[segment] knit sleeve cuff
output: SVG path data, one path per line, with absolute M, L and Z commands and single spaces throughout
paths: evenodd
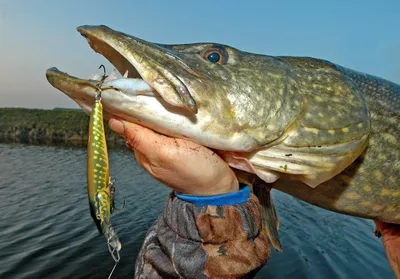
M 250 187 L 244 184 L 240 184 L 240 188 L 238 191 L 231 193 L 216 195 L 208 196 L 204 196 L 186 195 L 174 192 L 175 196 L 182 200 L 193 204 L 197 206 L 205 206 L 209 205 L 216 206 L 221 206 L 237 204 L 241 204 L 247 202 L 250 196 Z

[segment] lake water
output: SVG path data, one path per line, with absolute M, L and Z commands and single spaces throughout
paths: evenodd
M 5 144 L 0 144 L 0 279 L 73 278 L 107 278 L 113 266 L 113 262 L 107 249 L 104 237 L 99 235 L 90 216 L 86 192 L 86 150 L 82 148 L 70 148 Z M 257 278 L 367 278 L 390 279 L 394 277 L 388 265 L 381 241 L 375 238 L 373 232 L 374 226 L 371 221 L 337 214 L 312 206 L 280 192 L 274 191 L 273 196 L 281 222 L 280 233 L 284 253 L 273 252 L 268 264 L 258 273 Z M 125 196 L 127 203 L 125 209 L 114 214 L 112 220 L 122 242 L 121 259 L 112 278 L 132 278 L 135 260 L 147 230 L 161 212 L 169 190 L 153 179 L 136 163 L 133 155 L 128 149 L 110 150 L 111 175 L 116 178 L 117 196 L 117 204 Z

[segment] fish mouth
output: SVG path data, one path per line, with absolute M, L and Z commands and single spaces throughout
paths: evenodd
M 106 26 L 91 26 L 85 25 L 77 28 L 81 35 L 85 37 L 92 49 L 103 56 L 115 67 L 116 71 L 102 80 L 103 76 L 98 74 L 86 79 L 75 77 L 53 67 L 46 71 L 46 78 L 51 85 L 65 94 L 78 104 L 86 114 L 90 114 L 95 101 L 96 95 L 100 88 L 103 108 L 103 116 L 105 120 L 115 117 L 144 126 L 161 134 L 177 138 L 189 139 L 198 144 L 218 150 L 237 151 L 249 151 L 259 148 L 259 141 L 250 133 L 243 131 L 235 121 L 229 101 L 224 101 L 225 96 L 219 95 L 219 99 L 210 100 L 209 95 L 205 93 L 215 90 L 211 75 L 206 71 L 198 70 L 198 65 L 202 63 L 204 59 L 198 53 L 202 48 L 204 44 L 194 46 L 188 51 L 180 45 L 168 45 L 152 43 L 121 32 L 116 31 Z
M 83 25 L 77 28 L 78 32 L 87 40 L 91 48 L 96 52 L 102 55 L 115 67 L 118 72 L 114 72 L 105 79 L 101 87 L 102 93 L 107 90 L 112 91 L 114 95 L 119 93 L 129 97 L 141 95 L 151 97 L 157 97 L 163 104 L 183 110 L 182 114 L 197 114 L 198 110 L 196 102 L 190 93 L 189 90 L 180 77 L 167 69 L 166 64 L 177 61 L 180 66 L 188 68 L 183 61 L 176 56 L 173 50 L 165 46 L 149 42 L 121 32 L 116 31 L 104 25 L 96 26 Z M 103 77 L 97 73 L 88 79 L 81 79 L 60 71 L 54 67 L 46 70 L 46 78 L 52 86 L 63 92 L 71 98 L 87 113 L 92 109 L 90 107 L 93 102 L 99 82 Z

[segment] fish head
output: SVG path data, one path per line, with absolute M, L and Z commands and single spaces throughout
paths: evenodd
M 250 151 L 272 143 L 281 140 L 286 130 L 300 112 L 302 105 L 302 95 L 298 93 L 298 85 L 295 77 L 288 66 L 279 60 L 269 56 L 247 53 L 226 45 L 214 43 L 202 43 L 171 45 L 151 43 L 139 38 L 102 26 L 79 26 L 78 30 L 87 40 L 92 49 L 109 60 L 122 76 L 107 78 L 102 85 L 102 101 L 106 118 L 114 116 L 141 124 L 166 135 L 188 139 L 211 148 L 230 151 Z M 46 74 L 48 81 L 55 87 L 65 93 L 81 106 L 85 112 L 90 113 L 97 87 L 99 77 L 91 79 L 80 79 L 59 71 L 55 68 L 50 68 Z
M 312 187 L 316 186 L 338 174 L 348 166 L 361 154 L 368 144 L 370 130 L 369 111 L 363 92 L 356 83 L 334 64 L 312 58 L 270 56 L 245 52 L 227 45 L 216 43 L 201 43 L 170 45 L 154 43 L 102 26 L 79 26 L 78 30 L 94 51 L 104 56 L 119 72 L 104 79 L 99 75 L 86 79 L 78 78 L 53 68 L 47 70 L 46 77 L 51 84 L 74 100 L 86 113 L 90 114 L 97 94 L 100 90 L 105 118 L 116 117 L 140 124 L 165 135 L 188 139 L 201 145 L 215 149 L 232 167 L 256 174 L 270 184 L 282 176 L 301 181 Z

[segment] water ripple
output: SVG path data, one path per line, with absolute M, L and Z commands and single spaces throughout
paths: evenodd
M 78 148 L 66 148 L 39 146 L 29 146 L 14 144 L 0 144 L 0 214 L 1 229 L 0 234 L 0 279 L 15 278 L 23 279 L 48 278 L 106 278 L 113 267 L 113 262 L 109 254 L 104 237 L 100 236 L 90 216 L 86 190 L 86 150 Z M 388 265 L 381 242 L 373 236 L 373 223 L 369 221 L 333 213 L 302 202 L 285 194 L 273 191 L 273 195 L 281 222 L 280 232 L 284 253 L 273 252 L 268 263 L 255 278 L 394 278 Z M 116 178 L 117 196 L 117 204 L 126 198 L 126 208 L 112 215 L 112 221 L 122 241 L 121 260 L 112 278 L 132 278 L 134 263 L 147 230 L 160 214 L 169 191 L 153 179 L 136 163 L 132 152 L 125 150 L 114 150 L 110 152 L 111 175 Z

